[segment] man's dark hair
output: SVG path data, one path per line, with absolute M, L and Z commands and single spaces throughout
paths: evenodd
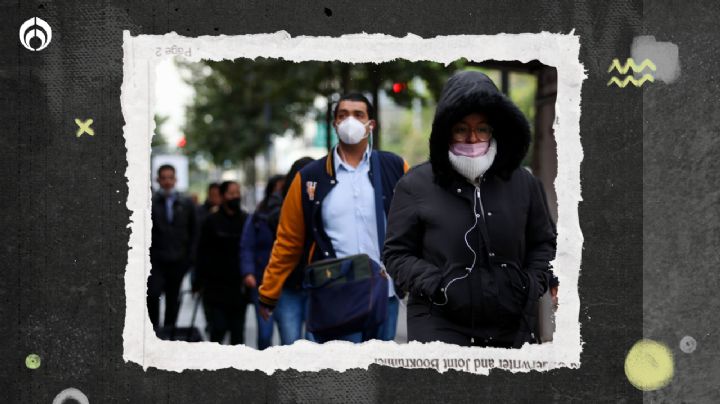
M 175 166 L 173 166 L 169 164 L 164 164 L 160 166 L 157 171 L 157 175 L 160 176 L 161 172 L 165 170 L 171 170 L 174 175 L 176 171 L 174 167 Z
M 230 185 L 233 184 L 237 184 L 237 182 L 235 181 L 223 181 L 219 186 L 221 195 L 224 195 L 227 191 Z
M 220 184 L 216 182 L 210 182 L 208 186 L 208 193 L 213 189 L 217 188 L 219 191 L 220 187 Z
M 369 119 L 375 119 L 375 111 L 373 106 L 370 102 L 365 96 L 360 93 L 349 93 L 340 97 L 338 101 L 335 106 L 333 114 L 334 119 L 338 118 L 337 117 L 338 109 L 340 102 L 345 101 L 354 101 L 365 102 Z

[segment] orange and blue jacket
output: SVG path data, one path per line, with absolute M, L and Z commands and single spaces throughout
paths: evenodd
M 333 153 L 306 165 L 294 178 L 283 203 L 276 238 L 268 265 L 265 269 L 262 283 L 259 288 L 259 301 L 265 305 L 275 307 L 289 276 L 293 275 L 294 282 L 301 281 L 303 270 L 306 265 L 318 260 L 336 257 L 332 244 L 324 229 L 321 212 L 322 202 L 337 183 L 334 168 Z M 387 216 L 396 183 L 409 168 L 408 164 L 400 157 L 392 153 L 377 150 L 372 153 L 379 153 L 383 202 L 385 212 Z M 369 175 L 372 185 L 373 167 L 371 163 Z

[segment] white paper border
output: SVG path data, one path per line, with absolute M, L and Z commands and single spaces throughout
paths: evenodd
M 436 368 L 440 373 L 450 368 L 447 359 L 462 359 L 455 364 L 458 369 L 486 375 L 491 367 L 514 371 L 545 370 L 560 367 L 579 368 L 582 343 L 580 335 L 578 282 L 583 241 L 578 214 L 578 203 L 581 199 L 580 166 L 583 155 L 579 132 L 581 85 L 586 76 L 579 58 L 580 41 L 573 31 L 569 34 L 540 33 L 442 36 L 426 39 L 410 34 L 403 38 L 379 34 L 356 34 L 339 37 L 291 37 L 286 31 L 259 35 L 184 37 L 176 34 L 131 36 L 128 30 L 123 32 L 123 80 L 121 98 L 128 166 L 126 172 L 129 189 L 127 206 L 131 211 L 129 250 L 125 278 L 126 312 L 123 336 L 123 359 L 148 367 L 176 371 L 187 369 L 219 369 L 231 367 L 243 370 L 260 370 L 271 375 L 275 370 L 292 368 L 301 371 L 364 369 L 374 363 L 391 366 Z M 159 340 L 153 332 L 146 308 L 146 283 L 150 268 L 149 251 L 151 236 L 150 146 L 154 125 L 153 117 L 155 66 L 161 60 L 179 54 L 191 61 L 265 57 L 297 61 L 384 62 L 399 58 L 415 61 L 434 61 L 447 64 L 462 57 L 472 61 L 496 60 L 528 62 L 535 59 L 557 69 L 556 119 L 553 126 L 557 143 L 558 167 L 555 183 L 558 205 L 558 252 L 554 267 L 561 284 L 561 304 L 556 314 L 556 329 L 553 342 L 539 345 L 527 345 L 519 350 L 490 348 L 462 347 L 438 342 L 429 344 L 374 341 L 358 344 L 336 341 L 322 345 L 302 340 L 290 346 L 277 346 L 261 351 L 244 346 L 225 346 L 209 342 L 193 343 Z

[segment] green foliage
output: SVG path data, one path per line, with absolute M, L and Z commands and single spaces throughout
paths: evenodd
M 165 147 L 167 144 L 167 140 L 163 133 L 162 128 L 169 118 L 170 117 L 155 114 L 154 119 L 155 124 L 154 135 L 151 141 L 151 148 L 153 149 Z
M 465 62 L 459 61 L 447 66 L 431 62 L 412 62 L 401 60 L 378 64 L 371 63 L 357 64 L 330 62 L 309 62 L 295 63 L 279 59 L 267 59 L 260 58 L 218 62 L 184 63 L 180 65 L 190 73 L 188 81 L 196 91 L 194 103 L 188 107 L 185 131 L 187 142 L 186 153 L 203 155 L 219 165 L 226 161 L 237 162 L 250 158 L 263 151 L 271 142 L 272 136 L 290 131 L 299 134 L 303 121 L 308 117 L 325 117 L 326 112 L 314 110 L 313 103 L 316 97 L 356 91 L 370 93 L 376 106 L 379 93 L 384 91 L 399 105 L 408 106 L 413 98 L 419 98 L 425 104 L 437 96 L 448 76 Z M 395 82 L 410 84 L 415 76 L 421 77 L 426 84 L 421 91 L 411 85 L 397 93 L 389 91 Z
M 429 137 L 435 110 L 435 106 L 434 102 L 422 107 L 418 118 L 414 109 L 403 109 L 395 111 L 386 121 L 386 125 L 383 138 L 382 148 L 402 156 L 406 160 L 410 166 L 414 166 L 429 159 Z
M 537 90 L 537 80 L 535 76 L 531 74 L 516 73 L 512 72 L 509 77 L 510 83 L 510 97 L 529 121 L 533 142 L 535 139 L 535 127 L 534 123 L 535 117 L 535 101 Z M 522 165 L 531 166 L 534 156 L 533 152 L 534 148 L 531 146 L 526 157 Z
M 186 64 L 182 66 L 191 72 L 190 84 L 194 87 L 196 94 L 194 103 L 188 107 L 186 128 L 187 152 L 203 154 L 218 165 L 226 161 L 236 162 L 255 156 L 270 144 L 272 135 L 281 134 L 287 131 L 299 132 L 304 118 L 312 109 L 316 92 L 304 83 L 308 78 L 319 75 L 313 63 L 300 63 L 288 69 L 285 62 L 266 59 L 238 59 L 234 61 L 208 62 L 201 64 Z
M 356 64 L 312 61 L 296 63 L 279 59 L 241 59 L 231 61 L 192 63 L 182 63 L 181 67 L 190 73 L 188 81 L 196 91 L 194 102 L 188 107 L 185 131 L 187 141 L 186 154 L 201 155 L 218 165 L 228 162 L 237 163 L 253 157 L 264 150 L 271 144 L 273 136 L 289 132 L 299 134 L 306 120 L 326 121 L 326 110 L 319 111 L 314 106 L 315 99 L 351 92 L 369 93 L 371 100 L 383 114 L 378 121 L 382 137 L 381 148 L 396 152 L 415 164 L 427 159 L 427 146 L 435 103 L 447 79 L 458 69 L 471 69 L 483 71 L 491 77 L 500 88 L 500 72 L 469 63 L 462 59 L 446 65 L 433 62 L 413 62 L 401 60 L 377 64 L 373 63 Z M 511 96 L 528 118 L 533 120 L 536 83 L 532 75 L 513 75 L 511 77 Z M 393 102 L 393 114 L 385 114 L 385 105 L 378 105 L 380 93 L 385 93 Z M 406 85 L 400 92 L 392 92 L 393 83 L 402 83 Z M 419 109 L 421 118 L 413 116 Z M 414 99 L 416 104 L 411 111 Z

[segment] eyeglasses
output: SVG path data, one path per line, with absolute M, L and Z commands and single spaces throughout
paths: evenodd
M 451 131 L 452 135 L 454 141 L 459 142 L 465 141 L 471 134 L 473 132 L 477 133 L 478 137 L 483 141 L 487 140 L 491 137 L 493 130 L 491 126 L 485 124 L 476 126 L 475 128 L 470 128 L 470 126 L 463 124 L 459 124 L 452 127 Z

